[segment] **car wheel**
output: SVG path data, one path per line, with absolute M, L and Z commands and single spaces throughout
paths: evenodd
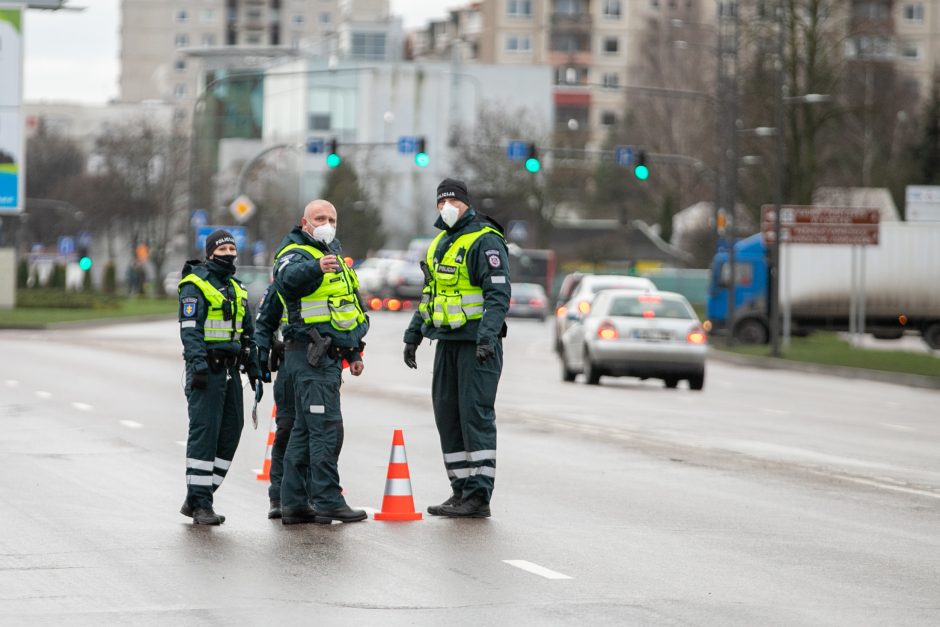
M 564 382 L 574 382 L 576 377 L 576 372 L 572 370 L 568 367 L 563 349 L 559 351 L 559 355 L 561 362 L 562 378 Z
M 693 376 L 689 378 L 689 384 L 691 390 L 700 391 L 703 389 L 705 376 L 704 369 L 702 371 Z
M 675 377 L 669 377 L 664 379 L 664 383 L 666 388 L 673 389 L 677 388 L 679 381 L 679 379 Z
M 734 336 L 737 341 L 744 344 L 766 344 L 768 340 L 768 331 L 764 324 L 755 319 L 746 319 L 735 325 Z
M 600 381 L 601 373 L 597 366 L 593 363 L 587 350 L 585 348 L 584 359 L 584 364 L 583 371 L 586 383 L 590 385 L 598 385 Z
M 928 327 L 923 333 L 923 339 L 930 348 L 936 350 L 940 350 L 940 322 L 935 322 Z

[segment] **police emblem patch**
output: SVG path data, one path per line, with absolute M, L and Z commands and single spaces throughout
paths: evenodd
M 182 301 L 182 313 L 183 317 L 189 318 L 194 317 L 196 313 L 197 298 L 184 298 Z
M 501 266 L 501 261 L 499 255 L 492 255 L 487 258 L 489 263 L 493 268 L 497 268 Z

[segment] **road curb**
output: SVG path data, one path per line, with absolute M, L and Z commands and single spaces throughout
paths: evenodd
M 175 318 L 175 313 L 165 313 L 163 314 L 148 314 L 136 316 L 101 318 L 30 325 L 0 324 L 0 330 L 12 330 L 35 331 L 92 328 L 132 323 L 137 323 L 170 320 Z
M 710 347 L 708 358 L 727 363 L 765 369 L 776 369 L 842 377 L 843 378 L 867 380 L 927 389 L 940 390 L 940 377 L 899 373 L 842 366 L 793 361 L 779 358 L 744 355 L 724 351 Z

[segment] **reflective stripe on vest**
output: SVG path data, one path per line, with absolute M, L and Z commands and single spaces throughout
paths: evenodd
M 181 279 L 178 285 L 178 290 L 185 284 L 190 283 L 196 286 L 202 293 L 209 305 L 204 326 L 204 338 L 206 342 L 239 341 L 243 332 L 243 320 L 245 316 L 248 293 L 234 278 L 229 281 L 235 291 L 235 302 L 232 311 L 232 320 L 224 320 L 223 305 L 228 299 L 216 288 L 210 282 L 191 273 Z
M 450 245 L 439 262 L 434 257 L 439 243 L 446 234 L 446 230 L 439 233 L 430 244 L 425 258 L 433 279 L 424 289 L 419 308 L 424 324 L 432 324 L 436 327 L 446 326 L 452 329 L 460 328 L 468 321 L 482 318 L 484 307 L 483 288 L 471 284 L 467 262 L 469 250 L 476 240 L 487 233 L 494 233 L 502 237 L 500 232 L 490 227 L 484 227 L 477 231 L 461 235 Z
M 343 257 L 337 256 L 341 271 L 324 273 L 323 279 L 316 291 L 300 299 L 300 315 L 304 323 L 330 322 L 334 328 L 343 331 L 351 331 L 365 320 L 365 315 L 361 308 L 356 294 L 359 284 L 355 272 L 346 265 Z M 303 250 L 317 260 L 327 254 L 315 247 L 293 243 L 285 247 L 277 253 L 278 258 L 286 252 L 295 249 Z

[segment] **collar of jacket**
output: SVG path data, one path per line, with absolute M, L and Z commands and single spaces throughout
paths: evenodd
M 227 283 L 229 279 L 233 277 L 235 273 L 230 271 L 222 266 L 214 260 L 207 260 L 204 265 L 204 266 L 211 274 L 220 279 L 223 283 Z
M 444 230 L 451 234 L 459 231 L 476 219 L 477 215 L 475 210 L 471 205 L 467 210 L 463 216 L 451 227 L 449 228 L 439 215 L 435 222 L 434 226 L 440 230 Z

